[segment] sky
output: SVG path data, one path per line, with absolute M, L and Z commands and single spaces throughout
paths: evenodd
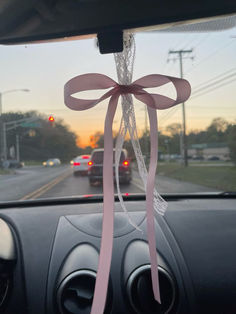
M 72 111 L 65 106 L 63 95 L 64 84 L 72 77 L 86 73 L 101 73 L 117 80 L 115 65 L 113 55 L 101 55 L 97 49 L 95 39 L 84 39 L 79 41 L 9 46 L 0 46 L 0 93 L 2 93 L 2 102 L 3 112 L 36 110 L 47 115 L 53 115 L 55 119 L 63 119 L 80 138 L 80 144 L 84 146 L 88 144 L 90 136 L 96 132 L 103 130 L 104 121 L 107 105 L 107 100 L 87 111 Z M 180 77 L 179 61 L 173 59 L 168 62 L 168 50 L 193 49 L 193 53 L 185 57 L 183 61 L 183 68 L 184 76 L 191 83 L 193 95 L 186 103 L 186 114 L 187 132 L 206 128 L 211 122 L 213 118 L 221 117 L 232 123 L 236 121 L 236 81 L 230 83 L 197 97 L 194 92 L 198 88 L 211 83 L 212 78 L 219 76 L 226 72 L 230 75 L 236 72 L 236 28 L 225 31 L 206 33 L 168 33 L 153 32 L 139 33 L 135 35 L 136 47 L 136 52 L 133 76 L 134 80 L 149 74 L 162 74 Z M 167 125 L 175 122 L 182 123 L 182 112 L 181 105 L 176 106 L 178 107 L 158 112 L 159 129 L 164 132 Z M 135 101 L 137 123 L 139 132 L 143 131 L 145 127 L 145 114 L 144 105 Z M 158 89 L 158 91 L 167 95 L 176 96 L 172 87 Z M 102 96 L 100 91 L 83 93 L 84 98 L 92 98 Z M 114 130 L 118 130 L 121 113 L 119 108 L 114 121 Z M 3 94 L 6 90 L 26 88 L 31 92 L 15 92 Z M 228 82 L 230 79 L 221 81 L 222 85 Z M 232 76 L 231 81 L 236 77 Z M 194 57 L 193 61 L 190 57 Z

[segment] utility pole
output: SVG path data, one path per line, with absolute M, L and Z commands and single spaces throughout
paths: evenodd
M 3 160 L 5 161 L 7 160 L 8 150 L 7 152 L 7 147 L 6 132 L 6 123 L 3 122 Z
M 20 135 L 16 134 L 16 159 L 19 163 L 20 161 L 20 155 L 19 140 L 19 136 Z
M 185 108 L 185 104 L 183 101 L 182 106 L 182 140 L 183 148 L 182 157 L 184 162 L 184 166 L 187 167 L 188 165 L 187 145 L 186 128 L 186 123 Z M 189 54 L 193 52 L 193 49 L 188 49 L 190 50 L 171 50 L 169 51 L 169 55 L 178 55 L 178 57 L 180 65 L 180 77 L 183 78 L 183 56 L 185 54 Z M 185 57 L 184 59 L 189 58 L 193 59 L 193 57 Z M 174 60 L 176 60 L 175 58 Z

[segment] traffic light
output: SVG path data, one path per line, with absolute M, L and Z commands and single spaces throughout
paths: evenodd
M 50 115 L 48 119 L 51 123 L 55 121 L 54 117 L 51 115 L 51 117 Z
M 54 127 L 54 124 L 55 120 L 53 116 L 51 114 L 48 118 L 49 123 L 51 127 Z

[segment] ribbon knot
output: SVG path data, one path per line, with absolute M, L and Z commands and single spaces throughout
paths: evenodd
M 141 91 L 142 89 L 142 87 L 137 85 L 132 84 L 128 85 L 125 85 L 117 84 L 116 89 L 121 95 L 128 94 L 135 94 Z
M 95 73 L 81 75 L 73 78 L 65 84 L 64 91 L 64 97 L 65 103 L 71 110 L 85 110 L 93 107 L 105 99 L 110 98 L 105 120 L 104 133 L 103 185 L 104 202 L 103 203 L 103 218 L 102 233 L 100 253 L 92 310 L 91 314 L 102 314 L 104 311 L 112 256 L 114 221 L 114 195 L 113 162 L 113 150 L 112 127 L 113 121 L 120 95 L 132 94 L 137 99 L 147 105 L 150 127 L 150 143 L 151 148 L 149 169 L 146 180 L 146 187 L 147 235 L 149 247 L 151 267 L 152 285 L 155 299 L 160 303 L 160 297 L 158 273 L 158 267 L 155 231 L 154 204 L 155 184 L 157 160 L 158 156 L 157 149 L 157 109 L 163 110 L 183 102 L 189 98 L 191 91 L 190 84 L 186 80 L 163 75 L 155 74 L 145 76 L 128 85 L 120 85 L 110 78 L 104 75 Z M 168 83 L 172 83 L 176 90 L 176 99 L 172 99 L 166 96 L 148 93 L 144 88 L 148 88 L 159 87 Z M 75 93 L 87 90 L 108 89 L 106 88 L 112 88 L 98 99 L 91 100 L 81 99 L 71 96 Z

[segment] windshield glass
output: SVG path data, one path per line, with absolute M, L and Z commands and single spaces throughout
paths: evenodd
M 74 76 L 89 73 L 102 73 L 117 81 L 114 58 L 112 54 L 104 55 L 100 54 L 95 39 L 26 45 L 0 46 L 1 57 L 0 98 L 1 103 L 0 144 L 1 165 L 0 170 L 0 201 L 33 199 L 98 194 L 102 194 L 102 169 L 94 168 L 97 163 L 102 163 L 103 151 L 97 152 L 92 158 L 74 161 L 78 155 L 91 155 L 93 149 L 104 149 L 104 137 L 103 132 L 108 100 L 103 101 L 91 109 L 82 111 L 73 111 L 65 106 L 63 96 L 64 84 Z M 191 33 L 163 32 L 144 32 L 135 35 L 136 47 L 133 76 L 133 80 L 149 74 L 162 74 L 178 77 L 182 76 L 188 79 L 192 87 L 192 93 L 184 108 L 182 104 L 166 110 L 158 110 L 158 166 L 156 180 L 157 188 L 160 193 L 198 193 L 228 191 L 236 191 L 236 87 L 236 61 L 235 57 L 236 41 L 235 27 L 224 31 Z M 127 157 L 122 154 L 121 161 L 122 165 L 119 170 L 121 192 L 126 193 L 144 193 L 145 189 L 139 176 L 137 164 L 129 135 L 123 145 L 127 152 Z M 149 124 L 146 105 L 134 98 L 138 137 L 147 167 L 150 155 Z M 148 91 L 175 98 L 175 91 L 171 84 L 157 88 L 153 88 Z M 108 90 L 94 90 L 80 93 L 77 97 L 88 99 L 98 99 Z M 121 106 L 119 102 L 113 125 L 113 137 L 115 142 L 119 131 L 121 116 Z

